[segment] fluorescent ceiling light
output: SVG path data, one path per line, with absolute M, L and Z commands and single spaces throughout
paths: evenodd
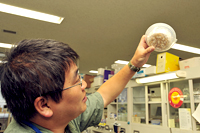
M 40 12 L 35 11 L 22 8 L 18 7 L 5 4 L 1 3 L 0 4 L 0 11 L 3 12 L 12 14 L 21 16 L 30 18 L 35 19 L 36 19 L 49 22 L 53 23 L 60 24 L 64 18 L 62 17 L 57 16 L 53 15 Z
M 116 61 L 115 62 L 115 63 L 120 64 L 128 64 L 129 62 L 128 61 L 118 60 Z
M 98 73 L 98 71 L 92 70 L 88 71 L 91 73 Z
M 115 63 L 120 64 L 128 64 L 129 62 L 128 61 L 118 60 L 116 61 L 115 62 Z M 145 64 L 141 67 L 148 67 L 152 65 L 149 64 Z
M 141 84 L 142 83 L 148 83 L 153 82 L 166 80 L 179 78 L 184 77 L 186 77 L 186 72 L 184 71 L 178 71 L 176 72 L 169 73 L 163 74 L 161 74 L 154 76 L 149 77 L 141 78 L 136 79 L 136 82 Z
M 5 57 L 5 54 L 1 53 L 0 52 L 0 57 Z
M 172 47 L 174 49 L 188 52 L 198 54 L 200 54 L 200 49 L 198 48 L 188 46 L 175 43 Z
M 0 59 L 0 63 L 6 63 L 8 61 L 1 61 Z
M 10 48 L 14 45 L 10 44 L 4 43 L 0 43 L 0 47 L 6 48 Z
M 150 67 L 152 65 L 148 64 L 145 64 L 141 67 Z

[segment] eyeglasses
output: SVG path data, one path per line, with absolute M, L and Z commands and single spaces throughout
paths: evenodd
M 62 90 L 65 90 L 76 86 L 81 85 L 82 87 L 82 79 L 79 74 L 80 83 L 73 85 Z

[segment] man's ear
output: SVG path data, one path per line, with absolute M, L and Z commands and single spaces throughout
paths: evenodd
M 53 111 L 48 105 L 48 99 L 44 97 L 40 96 L 42 97 L 37 97 L 34 102 L 35 109 L 37 110 L 39 114 L 45 117 L 51 117 L 53 115 Z

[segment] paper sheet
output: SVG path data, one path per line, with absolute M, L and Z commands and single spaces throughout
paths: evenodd
M 196 109 L 192 115 L 200 124 L 200 104 L 199 104 Z
M 169 119 L 168 122 L 169 127 L 171 128 L 175 128 L 175 123 L 174 119 Z
M 183 129 L 192 130 L 191 117 L 191 113 L 190 108 L 179 108 L 179 117 L 180 129 Z

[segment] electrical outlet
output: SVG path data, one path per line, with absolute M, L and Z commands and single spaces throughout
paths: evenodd
M 134 130 L 133 133 L 140 133 L 140 131 Z

